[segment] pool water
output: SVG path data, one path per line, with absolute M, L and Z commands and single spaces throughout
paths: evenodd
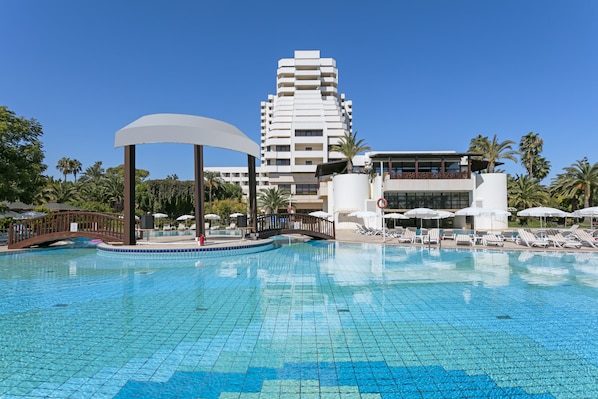
M 286 244 L 267 252 L 217 258 L 147 258 L 104 256 L 95 249 L 46 250 L 0 255 L 0 398 L 289 398 L 294 397 L 329 398 L 598 398 L 598 261 L 596 254 L 453 250 L 325 242 Z

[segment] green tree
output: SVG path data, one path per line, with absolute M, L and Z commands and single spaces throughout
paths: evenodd
M 258 206 L 260 206 L 265 213 L 278 213 L 279 210 L 286 208 L 290 201 L 290 192 L 285 189 L 281 189 L 277 187 L 272 187 L 261 189 L 257 194 L 257 198 Z
M 217 199 L 235 199 L 241 201 L 243 197 L 243 191 L 241 186 L 235 184 L 224 182 L 219 186 L 215 195 Z
M 18 200 L 28 203 L 32 202 L 46 182 L 42 174 L 48 167 L 43 163 L 44 157 L 43 146 L 41 140 L 43 133 L 41 124 L 34 119 L 27 119 L 17 116 L 5 106 L 0 106 L 0 200 L 14 201 Z
M 496 134 L 491 142 L 486 136 L 479 135 L 472 139 L 470 143 L 469 152 L 480 153 L 482 158 L 488 162 L 487 173 L 494 173 L 497 162 L 501 159 L 508 159 L 518 163 L 516 156 L 519 152 L 512 150 L 512 145 L 516 143 L 510 139 L 499 143 Z
M 63 157 L 57 162 L 56 169 L 62 173 L 64 177 L 64 178 L 65 183 L 67 179 L 67 175 L 71 173 L 71 168 L 70 170 L 71 164 L 71 159 L 67 157 Z
M 80 179 L 82 183 L 94 182 L 98 183 L 104 176 L 105 171 L 102 166 L 102 161 L 96 161 L 93 165 L 85 169 Z
M 550 170 L 550 162 L 540 155 L 543 149 L 543 139 L 537 134 L 533 132 L 529 132 L 527 135 L 523 136 L 519 144 L 519 151 L 521 158 L 521 162 L 527 170 L 527 174 L 539 180 L 541 180 L 549 174 Z
M 345 172 L 348 173 L 353 173 L 353 164 L 352 162 L 353 158 L 361 152 L 370 150 L 371 148 L 365 144 L 364 139 L 357 139 L 357 133 L 346 132 L 344 136 L 340 138 L 337 144 L 333 145 L 332 150 L 333 151 L 341 153 L 347 160 L 347 166 Z
M 539 184 L 538 180 L 529 175 L 517 175 L 515 179 L 509 176 L 508 181 L 508 202 L 509 206 L 519 209 L 523 209 L 538 206 L 546 205 L 549 197 L 545 188 Z
M 204 184 L 208 189 L 209 194 L 208 198 L 209 202 L 209 208 L 212 209 L 213 191 L 221 185 L 222 181 L 218 172 L 210 171 L 204 171 Z
M 106 178 L 102 180 L 102 188 L 104 195 L 103 201 L 111 206 L 114 212 L 121 212 L 124 208 L 124 177 L 116 173 L 113 173 L 106 176 Z
M 74 182 L 77 182 L 77 174 L 81 172 L 82 170 L 82 166 L 81 162 L 75 159 L 70 159 L 69 162 L 69 167 L 70 173 L 72 173 L 74 177 Z
M 583 158 L 570 166 L 563 168 L 565 173 L 559 174 L 551 181 L 551 189 L 556 193 L 568 198 L 577 198 L 581 199 L 583 203 L 583 207 L 590 207 L 596 191 L 598 187 L 598 163 L 591 165 L 587 158 Z
M 44 196 L 47 202 L 72 203 L 77 201 L 81 199 L 77 185 L 72 182 L 65 182 L 58 180 L 49 183 L 44 190 Z

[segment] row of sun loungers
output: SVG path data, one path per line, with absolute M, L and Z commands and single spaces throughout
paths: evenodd
M 527 229 L 517 229 L 517 231 L 493 232 L 478 232 L 474 234 L 465 234 L 461 233 L 455 234 L 454 230 L 446 229 L 442 231 L 438 228 L 423 230 L 419 236 L 414 228 L 398 229 L 392 231 L 368 228 L 364 226 L 359 226 L 356 233 L 370 235 L 385 235 L 390 238 L 396 238 L 399 243 L 439 244 L 441 240 L 454 240 L 457 246 L 465 245 L 470 246 L 478 244 L 486 246 L 504 246 L 506 241 L 510 241 L 527 247 L 544 248 L 554 247 L 559 248 L 578 249 L 584 246 L 598 248 L 598 239 L 591 233 L 573 226 L 566 230 L 547 230 L 537 234 Z
M 567 231 L 567 235 L 563 234 L 563 232 L 556 230 L 546 231 L 544 235 L 537 235 L 530 231 L 523 229 L 518 229 L 518 241 L 521 245 L 525 245 L 529 247 L 541 247 L 546 248 L 550 246 L 565 248 L 573 248 L 578 249 L 584 246 L 595 248 L 598 248 L 598 242 L 592 234 L 582 229 L 575 229 Z

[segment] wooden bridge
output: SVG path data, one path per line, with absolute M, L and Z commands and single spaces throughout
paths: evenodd
M 320 239 L 335 239 L 335 226 L 334 222 L 314 216 L 304 214 L 287 213 L 283 214 L 274 214 L 258 216 L 257 221 L 257 232 L 259 238 L 265 238 L 277 235 L 286 234 L 301 234 Z
M 19 249 L 34 246 L 46 246 L 58 241 L 71 238 L 85 238 L 98 239 L 110 242 L 123 242 L 124 236 L 124 220 L 117 215 L 95 212 L 68 211 L 52 213 L 36 218 L 20 220 L 10 226 L 8 234 L 8 249 Z
M 52 213 L 36 218 L 21 220 L 11 225 L 8 234 L 8 249 L 20 249 L 35 246 L 47 246 L 58 241 L 73 238 L 86 238 L 97 239 L 108 242 L 124 242 L 124 219 L 118 215 L 95 212 L 73 211 Z M 306 214 L 274 214 L 257 217 L 257 238 L 264 238 L 284 234 L 301 234 L 320 239 L 335 239 L 335 227 L 334 222 Z

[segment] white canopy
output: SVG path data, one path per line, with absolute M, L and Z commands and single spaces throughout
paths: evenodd
M 138 119 L 116 132 L 114 147 L 121 147 L 131 145 L 155 143 L 174 143 L 202 145 L 227 149 L 240 152 L 260 158 L 261 154 L 259 146 L 234 126 L 218 120 L 198 116 L 181 114 L 150 114 Z

